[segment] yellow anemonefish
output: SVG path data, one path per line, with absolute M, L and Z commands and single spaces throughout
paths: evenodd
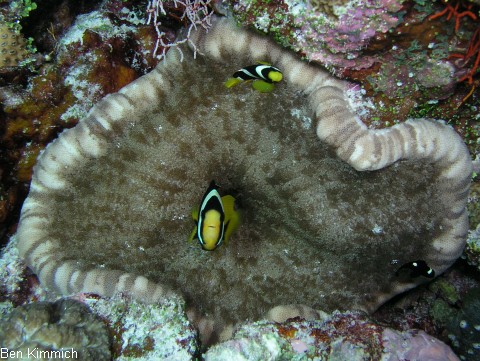
M 233 231 L 237 228 L 240 220 L 239 212 L 235 208 L 235 197 L 228 195 L 221 197 L 218 191 L 218 187 L 213 180 L 212 180 L 203 197 L 198 209 L 194 208 L 192 212 L 192 216 L 196 225 L 189 238 L 190 242 L 197 238 L 200 244 L 204 250 L 213 251 L 223 242 L 227 243 L 228 240 Z
M 235 72 L 232 78 L 229 78 L 225 83 L 226 88 L 230 88 L 238 84 L 243 81 L 253 80 L 252 87 L 256 90 L 263 93 L 270 92 L 274 89 L 274 83 L 280 82 L 283 77 L 282 72 L 277 68 L 267 63 L 259 62 L 259 64 L 247 66 Z

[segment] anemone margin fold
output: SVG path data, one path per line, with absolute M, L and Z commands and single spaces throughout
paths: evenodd
M 310 106 L 318 123 L 317 134 L 320 140 L 330 145 L 341 159 L 359 171 L 369 171 L 381 169 L 401 160 L 418 160 L 434 164 L 439 174 L 438 185 L 442 203 L 448 211 L 441 224 L 443 232 L 434 239 L 434 247 L 437 253 L 430 265 L 439 274 L 446 270 L 460 255 L 464 247 L 468 228 L 466 205 L 471 178 L 472 164 L 467 148 L 458 134 L 443 122 L 429 119 L 412 119 L 387 129 L 379 130 L 369 130 L 350 109 L 344 94 L 347 83 L 339 80 L 318 67 L 305 63 L 267 38 L 237 27 L 228 18 L 212 18 L 212 28 L 207 31 L 200 27 L 190 35 L 190 43 L 195 45 L 196 54 L 224 62 L 233 57 L 242 59 L 246 63 L 259 60 L 269 62 L 282 69 L 285 81 L 307 95 Z M 164 285 L 155 283 L 142 276 L 99 267 L 87 270 L 79 269 L 75 260 L 63 260 L 60 241 L 52 238 L 45 231 L 43 225 L 48 222 L 46 200 L 49 190 L 61 190 L 69 186 L 68 179 L 62 178 L 58 170 L 102 156 L 113 129 L 124 126 L 135 113 L 147 111 L 153 102 L 167 94 L 174 85 L 163 72 L 161 63 L 156 69 L 100 101 L 76 127 L 65 131 L 44 150 L 35 166 L 29 195 L 23 206 L 17 236 L 19 253 L 38 276 L 44 286 L 62 294 L 70 294 L 79 292 L 94 293 L 108 297 L 118 293 L 128 294 L 141 301 L 149 303 L 158 302 L 170 297 L 180 297 L 177 292 Z M 372 311 L 392 296 L 413 287 L 418 283 L 397 283 L 392 284 L 392 293 L 375 295 L 371 304 L 365 305 L 366 310 Z M 173 50 L 167 54 L 166 61 L 179 61 L 181 54 Z
M 433 241 L 433 246 L 437 252 L 435 260 L 429 263 L 438 275 L 448 269 L 461 254 L 464 248 L 469 227 L 466 205 L 471 182 L 472 162 L 468 149 L 462 139 L 453 128 L 441 120 L 429 119 L 411 119 L 386 129 L 369 129 L 353 112 L 348 104 L 345 93 L 349 82 L 339 80 L 317 67 L 298 60 L 294 55 L 279 47 L 269 39 L 238 28 L 225 18 L 216 20 L 215 26 L 208 31 L 202 30 L 195 32 L 190 40 L 195 44 L 197 51 L 211 58 L 221 61 L 233 57 L 241 56 L 251 61 L 262 60 L 272 63 L 283 71 L 285 81 L 304 92 L 314 113 L 317 124 L 316 132 L 319 139 L 333 148 L 338 157 L 358 171 L 372 171 L 382 169 L 402 160 L 422 161 L 433 164 L 438 172 L 438 191 L 441 195 L 441 202 L 448 211 L 440 226 L 443 231 Z M 376 302 L 365 307 L 371 312 L 395 294 L 400 293 L 416 286 L 416 282 L 404 283 L 396 281 L 392 286 L 393 293 L 375 295 Z

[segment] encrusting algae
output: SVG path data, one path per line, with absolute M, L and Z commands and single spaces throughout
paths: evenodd
M 156 302 L 182 294 L 195 312 L 215 321 L 214 332 L 218 335 L 225 326 L 248 319 L 260 318 L 272 307 L 284 304 L 304 304 L 315 309 L 356 308 L 373 311 L 390 297 L 429 279 L 423 276 L 401 279 L 395 273 L 405 264 L 421 259 L 438 275 L 447 269 L 462 252 L 468 227 L 465 206 L 470 180 L 471 160 L 463 142 L 450 127 L 432 120 L 415 120 L 381 131 L 369 131 L 351 112 L 343 96 L 344 84 L 316 67 L 304 63 L 264 38 L 234 27 L 228 20 L 215 19 L 213 28 L 206 34 L 201 30 L 191 36 L 197 47 L 197 61 L 184 49 L 183 63 L 178 52 L 168 52 L 166 60 L 153 71 L 100 102 L 76 127 L 66 131 L 43 152 L 35 168 L 30 193 L 23 208 L 17 236 L 19 251 L 45 287 L 62 294 L 89 292 L 107 296 L 123 292 L 146 302 Z M 213 178 L 224 190 L 234 189 L 242 210 L 242 223 L 227 245 L 208 253 L 185 240 L 191 232 L 190 209 L 198 204 L 199 196 Z M 223 84 L 237 68 L 262 60 L 276 65 L 283 73 L 283 79 L 272 92 L 263 94 L 246 87 L 225 88 Z M 317 135 L 310 124 L 317 120 Z

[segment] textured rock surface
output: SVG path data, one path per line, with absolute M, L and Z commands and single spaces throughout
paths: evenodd
M 92 292 L 107 296 L 123 291 L 150 303 L 181 292 L 200 313 L 217 319 L 219 327 L 248 318 L 256 318 L 277 304 L 298 303 L 330 310 L 342 306 L 373 310 L 390 297 L 423 281 L 396 279 L 395 272 L 401 264 L 423 258 L 440 274 L 461 254 L 468 225 L 464 209 L 470 178 L 470 161 L 463 142 L 448 126 L 422 119 L 381 132 L 370 131 L 351 114 L 343 95 L 344 84 L 317 68 L 306 65 L 263 38 L 250 35 L 222 21 L 203 39 L 195 38 L 200 50 L 223 63 L 204 58 L 178 63 L 178 53 L 170 53 L 165 64 L 101 102 L 77 127 L 63 133 L 43 154 L 36 167 L 30 195 L 25 203 L 18 235 L 20 251 L 45 286 L 61 293 Z M 236 191 L 246 220 L 230 244 L 212 253 L 202 252 L 198 246 L 185 243 L 193 225 L 189 213 L 212 178 L 226 191 Z M 257 94 L 246 86 L 227 91 L 222 84 L 235 70 L 255 60 L 268 60 L 283 68 L 286 81 L 270 94 Z M 358 172 L 335 157 L 329 147 L 317 139 L 311 123 L 318 121 L 317 134 L 334 148 L 339 156 L 359 170 L 376 170 L 401 159 L 407 159 L 380 171 Z M 261 295 L 256 298 L 242 296 L 251 293 Z
M 480 361 L 480 314 L 478 311 L 480 308 L 480 288 L 477 288 L 470 291 L 463 300 L 462 307 L 453 319 L 448 323 L 447 328 L 449 332 L 448 336 L 451 340 L 456 351 L 462 360 L 476 361 Z
M 309 359 L 328 360 L 353 360 L 357 361 L 378 360 L 390 361 L 405 360 L 440 361 L 455 361 L 459 360 L 448 346 L 422 331 L 414 330 L 402 332 L 381 326 L 372 322 L 366 317 L 360 313 L 347 313 L 324 315 L 322 320 L 311 321 L 291 320 L 281 323 L 271 323 L 263 321 L 241 326 L 235 333 L 233 339 L 212 347 L 205 355 L 205 360 L 209 361 L 222 360 L 305 360 Z
M 365 56 L 362 51 L 373 38 L 379 38 L 402 22 L 401 12 L 403 0 L 377 1 L 351 1 L 331 2 L 326 6 L 316 2 L 298 2 L 280 1 L 283 6 L 273 5 L 269 1 L 233 1 L 233 15 L 244 25 L 252 25 L 259 30 L 276 34 L 278 40 L 305 55 L 309 60 L 316 61 L 326 66 L 336 66 L 354 68 L 368 68 L 376 61 L 375 56 Z
M 184 310 L 184 303 L 177 303 L 172 301 L 161 304 L 149 305 L 125 297 L 116 297 L 109 299 L 101 298 L 91 295 L 82 294 L 78 297 L 104 320 L 108 326 L 112 339 L 112 358 L 119 361 L 128 360 L 193 360 L 195 354 L 199 353 L 197 334 L 187 319 Z
M 200 352 L 197 340 L 197 333 L 187 319 L 184 308 L 184 302 L 179 303 L 172 301 L 161 304 L 144 304 L 127 297 L 102 298 L 92 294 L 77 294 L 71 299 L 53 302 L 52 296 L 41 289 L 35 276 L 27 272 L 25 264 L 19 259 L 15 246 L 15 242 L 13 238 L 0 259 L 0 310 L 1 340 L 7 342 L 16 334 L 11 332 L 14 327 L 16 331 L 23 330 L 24 334 L 34 333 L 35 337 L 30 337 L 25 344 L 32 349 L 33 345 L 33 338 L 41 342 L 44 350 L 47 345 L 40 337 L 41 333 L 24 326 L 18 317 L 36 317 L 44 311 L 57 310 L 63 305 L 68 307 L 66 312 L 72 313 L 69 305 L 73 304 L 75 309 L 85 309 L 85 304 L 96 317 L 92 315 L 77 317 L 79 323 L 73 331 L 77 334 L 84 332 L 80 323 L 100 318 L 108 331 L 110 343 L 108 347 L 114 360 L 150 360 L 155 359 L 186 360 L 191 359 Z M 52 330 L 51 343 L 62 344 L 65 337 L 62 333 L 53 332 L 57 327 L 64 327 L 66 333 L 68 329 L 63 321 L 52 322 L 61 311 L 53 314 L 48 324 L 40 325 L 40 329 Z M 95 348 L 99 341 L 85 338 L 84 348 Z M 79 359 L 87 359 L 80 355 L 82 348 L 72 342 L 71 347 L 78 352 Z M 14 351 L 25 350 L 24 349 L 8 343 L 9 350 Z M 92 328 L 99 323 L 96 321 L 86 326 Z M 89 352 L 89 360 L 93 359 L 93 353 Z M 27 308 L 19 306 L 29 302 Z M 0 343 L 1 348 L 7 344 Z
M 480 270 L 480 225 L 478 225 L 476 229 L 469 232 L 465 253 L 468 263 L 473 266 Z
M 77 301 L 65 299 L 53 303 L 43 302 L 33 303 L 14 309 L 7 317 L 0 321 L 0 346 L 8 351 L 19 352 L 26 360 L 30 357 L 45 360 L 59 358 L 61 357 L 55 356 L 50 357 L 49 355 L 60 355 L 66 359 L 71 358 L 81 360 L 110 360 L 111 356 L 110 349 L 110 342 L 107 329 L 103 322 L 91 313 L 85 305 Z

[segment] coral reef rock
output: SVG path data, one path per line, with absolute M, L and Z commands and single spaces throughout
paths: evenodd
M 77 126 L 62 133 L 40 156 L 34 170 L 29 196 L 23 206 L 17 237 L 20 254 L 38 276 L 43 286 L 62 294 L 88 292 L 108 296 L 123 292 L 145 302 L 156 302 L 181 294 L 196 311 L 215 319 L 214 332 L 246 319 L 257 319 L 275 305 L 298 304 L 331 311 L 341 306 L 372 311 L 388 299 L 429 279 L 425 277 L 399 277 L 397 271 L 403 264 L 422 259 L 439 275 L 452 265 L 464 248 L 468 225 L 465 207 L 470 182 L 471 162 L 466 146 L 452 128 L 439 121 L 418 118 L 381 131 L 370 130 L 351 112 L 344 94 L 346 84 L 315 66 L 304 63 L 266 38 L 235 27 L 229 19 L 216 19 L 207 34 L 201 27 L 189 39 L 196 45 L 196 60 L 189 50 L 171 51 L 156 69 L 99 102 Z M 229 243 L 212 252 L 204 252 L 199 245 L 185 242 L 195 225 L 189 211 L 200 202 L 203 192 L 213 178 L 221 187 L 220 193 L 235 192 L 244 221 Z M 245 83 L 228 90 L 222 85 L 236 70 L 260 60 L 269 62 L 283 70 L 284 80 L 269 94 L 258 93 Z
M 480 307 L 480 288 L 475 288 L 468 292 L 466 296 L 462 301 L 462 306 L 454 320 L 447 325 L 448 335 L 452 342 L 455 350 L 462 360 L 476 361 L 480 361 L 480 315 L 479 311 Z
M 349 312 L 341 313 L 335 312 L 330 315 L 324 315 L 322 320 L 306 321 L 295 319 L 280 323 L 275 323 L 264 321 L 243 325 L 236 330 L 233 339 L 214 346 L 208 350 L 204 356 L 206 361 L 227 360 L 305 360 L 309 359 L 326 360 L 390 360 L 455 361 L 459 360 L 448 346 L 439 340 L 419 330 L 399 331 L 375 324 L 362 314 L 357 312 Z
M 470 231 L 468 237 L 465 251 L 465 255 L 467 260 L 470 265 L 475 266 L 480 271 L 480 223 L 476 229 Z
M 281 43 L 303 53 L 310 61 L 316 61 L 324 65 L 360 69 L 370 67 L 376 60 L 374 55 L 364 55 L 363 51 L 370 41 L 383 36 L 402 22 L 402 4 L 405 0 L 373 1 L 357 0 L 330 2 L 326 5 L 321 1 L 305 2 L 301 1 L 294 3 L 281 1 L 283 6 L 273 5 L 268 2 L 254 2 L 248 1 L 232 1 L 232 10 L 235 17 L 242 25 L 251 26 L 261 31 L 273 34 Z
M 19 256 L 15 238 L 12 238 L 10 242 L 1 250 L 0 257 L 0 319 L 8 313 L 15 307 L 31 302 L 46 300 L 47 293 L 40 285 L 37 278 L 27 267 L 23 261 Z
M 66 299 L 53 303 L 41 302 L 28 304 L 14 309 L 7 317 L 0 321 L 0 345 L 2 349 L 2 360 L 4 355 L 14 359 L 27 359 L 32 358 L 41 360 L 60 359 L 95 360 L 111 360 L 111 355 L 109 338 L 107 329 L 103 322 L 91 313 L 85 305 L 77 301 Z
M 26 42 L 23 35 L 16 33 L 5 24 L 0 22 L 0 68 L 11 66 L 17 66 L 21 60 L 23 60 L 27 55 Z
M 197 333 L 187 319 L 184 310 L 184 303 L 171 301 L 160 304 L 145 304 L 125 297 L 102 298 L 94 295 L 80 294 L 81 299 L 85 303 L 108 324 L 113 336 L 113 342 L 112 347 L 113 359 L 120 361 L 125 360 L 193 360 L 198 349 L 197 338 Z

